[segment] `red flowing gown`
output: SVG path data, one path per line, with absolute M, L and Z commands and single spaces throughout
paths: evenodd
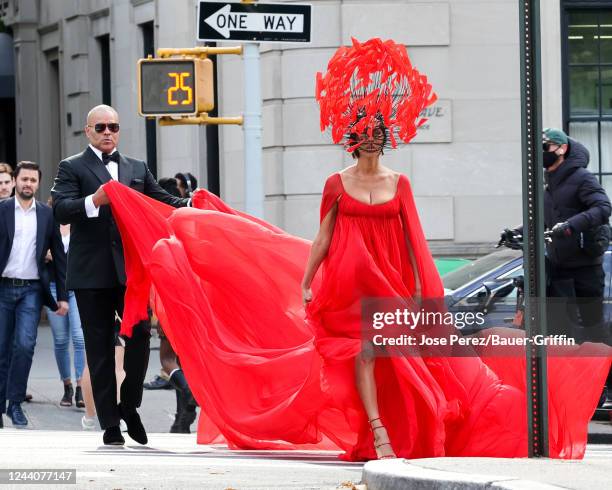
M 364 460 L 376 458 L 371 431 L 354 383 L 354 358 L 361 350 L 360 303 L 362 297 L 410 297 L 414 292 L 414 273 L 408 247 L 412 248 L 424 298 L 442 297 L 443 288 L 422 231 L 408 179 L 400 176 L 395 197 L 386 203 L 368 206 L 345 193 L 339 173 L 326 181 L 321 204 L 321 220 L 337 202 L 337 216 L 328 256 L 312 284 L 314 298 L 306 310 L 302 306 L 300 285 L 311 244 L 252 216 L 233 210 L 211 193 L 200 189 L 193 197 L 193 208 L 173 209 L 113 181 L 104 185 L 123 239 L 128 279 L 122 333 L 130 335 L 132 325 L 147 316 L 147 305 L 151 302 L 182 365 L 193 392 L 201 407 L 198 431 L 198 443 L 226 442 L 231 449 L 341 449 L 343 459 Z M 527 457 L 527 435 L 524 357 L 501 358 L 488 355 L 484 347 L 473 357 L 437 357 L 395 356 L 376 359 L 375 373 L 380 412 L 397 456 L 409 458 L 453 456 Z M 595 407 L 612 359 L 609 347 L 592 344 L 572 347 L 571 357 L 549 357 L 549 441 L 551 458 L 583 458 L 589 421 Z M 522 333 L 500 329 L 501 335 L 512 336 Z

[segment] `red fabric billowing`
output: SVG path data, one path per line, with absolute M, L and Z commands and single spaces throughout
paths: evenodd
M 317 73 L 315 95 L 320 107 L 320 121 L 321 131 L 330 126 L 334 143 L 338 143 L 350 132 L 361 134 L 374 128 L 377 118 L 381 118 L 388 131 L 391 147 L 397 147 L 397 137 L 407 143 L 416 135 L 417 128 L 427 121 L 420 116 L 421 111 L 435 102 L 437 98 L 425 75 L 421 74 L 412 66 L 405 46 L 397 44 L 391 40 L 383 41 L 377 37 L 361 43 L 352 37 L 352 46 L 339 48 L 329 62 L 326 74 Z M 348 138 L 345 143 L 348 152 L 353 152 L 360 144 Z
M 358 299 L 369 295 L 409 297 L 414 291 L 414 277 L 403 242 L 405 229 L 416 257 L 424 296 L 436 297 L 442 288 L 419 223 L 407 178 L 400 178 L 397 195 L 387 203 L 371 206 L 354 199 L 343 190 L 339 174 L 329 178 L 320 211 L 323 217 L 337 201 L 338 211 L 330 252 L 313 285 L 314 299 L 306 313 L 301 303 L 300 283 L 311 243 L 228 207 L 219 198 L 201 189 L 194 197 L 195 208 L 173 209 L 155 202 L 114 181 L 104 185 L 124 242 L 128 283 L 122 332 L 129 333 L 127 320 L 141 318 L 149 297 L 168 337 L 179 357 L 191 388 L 201 407 L 198 443 L 226 441 L 231 448 L 310 448 L 341 449 L 346 459 L 359 460 L 375 458 L 372 437 L 354 382 L 354 357 L 360 350 Z M 486 347 L 478 357 L 394 357 L 377 359 L 375 374 L 381 413 L 399 457 L 456 456 L 526 457 L 525 362 L 521 356 L 504 359 L 488 357 Z M 585 452 L 587 423 L 594 409 L 610 363 L 610 350 L 601 350 L 601 357 L 588 357 L 597 346 L 587 344 L 573 349 L 585 356 L 549 359 L 550 439 L 551 457 L 580 459 Z

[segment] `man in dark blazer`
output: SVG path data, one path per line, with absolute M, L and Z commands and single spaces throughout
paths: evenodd
M 147 444 L 147 436 L 136 409 L 141 405 L 144 378 L 149 360 L 149 324 L 142 323 L 134 328 L 132 337 L 125 339 L 124 369 L 126 376 L 121 386 L 119 405 L 116 399 L 115 362 L 115 317 L 122 317 L 126 279 L 121 238 L 102 185 L 112 179 L 116 180 L 150 197 L 175 207 L 188 206 L 189 200 L 171 196 L 156 183 L 145 162 L 121 155 L 116 150 L 120 133 L 119 116 L 111 106 L 101 105 L 93 108 L 88 114 L 85 132 L 90 144 L 83 152 L 61 161 L 52 193 L 55 217 L 62 224 L 71 223 L 71 239 L 68 257 L 67 288 L 75 292 L 84 333 L 87 358 L 91 376 L 94 399 L 100 424 L 104 431 L 104 444 L 121 445 L 125 443 L 119 428 L 121 418 L 125 419 L 130 437 L 141 444 Z
M 15 196 L 0 203 L 0 427 L 3 426 L 2 415 L 6 411 L 15 427 L 24 427 L 29 423 L 21 407 L 26 395 L 26 388 L 33 357 L 42 304 L 46 305 L 60 315 L 65 315 L 68 310 L 67 295 L 65 287 L 66 273 L 66 258 L 58 224 L 54 220 L 51 208 L 35 200 L 34 196 L 39 186 L 41 173 L 38 164 L 31 162 L 20 162 L 15 171 L 16 191 Z M 54 300 L 49 287 L 51 281 L 56 282 L 58 302 Z M 46 264 L 45 257 L 49 249 L 53 259 L 49 268 Z

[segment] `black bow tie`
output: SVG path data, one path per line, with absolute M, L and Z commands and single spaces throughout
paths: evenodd
M 102 160 L 105 165 L 108 165 L 109 162 L 112 161 L 116 162 L 118 164 L 120 160 L 120 157 L 119 152 L 115 151 L 114 153 L 110 155 L 106 153 L 102 153 Z

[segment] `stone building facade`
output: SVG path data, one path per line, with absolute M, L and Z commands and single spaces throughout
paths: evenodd
M 411 143 L 386 153 L 382 162 L 410 177 L 424 227 L 435 254 L 472 254 L 486 251 L 504 226 L 518 224 L 521 219 L 521 178 L 519 30 L 519 9 L 515 0 L 310 0 L 313 10 L 311 44 L 261 44 L 263 147 L 266 219 L 296 235 L 312 238 L 317 228 L 320 193 L 327 175 L 351 164 L 353 159 L 319 130 L 318 110 L 314 97 L 315 73 L 322 70 L 339 45 L 372 37 L 389 38 L 407 45 L 413 64 L 429 78 L 440 100 L 430 112 L 430 125 Z M 83 130 L 87 109 L 106 100 L 120 112 L 122 129 L 120 152 L 143 158 L 155 156 L 154 167 L 159 177 L 172 175 L 179 171 L 192 172 L 204 186 L 210 174 L 210 144 L 217 144 L 204 127 L 150 127 L 137 113 L 136 61 L 153 47 L 196 47 L 196 0 L 8 0 L 2 19 L 13 37 L 15 63 L 17 158 L 39 161 L 44 167 L 43 196 L 50 187 L 60 157 L 79 152 L 86 144 Z M 542 0 L 544 125 L 561 127 L 565 122 L 563 114 L 562 57 L 562 1 Z M 244 164 L 242 127 L 224 125 L 218 129 L 218 169 L 220 194 L 231 206 L 241 209 L 244 205 Z M 216 58 L 218 110 L 220 115 L 237 116 L 243 111 L 243 70 L 241 57 L 230 55 Z

